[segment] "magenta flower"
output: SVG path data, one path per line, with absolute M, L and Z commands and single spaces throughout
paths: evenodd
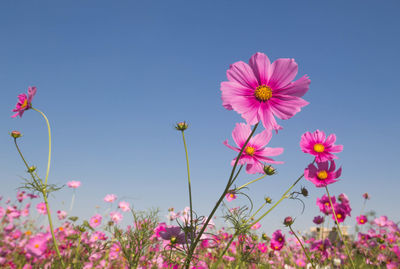
M 281 250 L 283 247 L 285 243 L 285 237 L 281 232 L 281 230 L 276 230 L 272 235 L 270 246 L 273 250 Z
M 324 222 L 324 218 L 321 216 L 316 216 L 315 218 L 314 216 L 313 222 L 318 225 Z
M 69 188 L 73 188 L 75 189 L 79 187 L 80 187 L 81 183 L 80 181 L 69 181 L 67 184 L 67 185 Z
M 368 221 L 366 216 L 365 215 L 361 215 L 359 216 L 358 217 L 357 215 L 356 220 L 359 225 L 363 225 L 367 223 L 367 221 Z
M 102 216 L 99 214 L 97 214 L 91 218 L 89 222 L 90 226 L 93 228 L 95 228 L 100 225 L 102 220 Z
M 266 253 L 268 250 L 268 248 L 266 244 L 264 243 L 259 243 L 258 242 L 257 247 L 261 253 Z
M 38 235 L 33 237 L 31 237 L 26 246 L 26 252 L 36 257 L 39 257 L 43 255 L 47 248 L 47 241 L 45 236 L 41 234 Z
M 334 145 L 336 138 L 335 134 L 330 134 L 327 139 L 323 131 L 316 130 L 314 133 L 307 132 L 302 135 L 300 143 L 300 146 L 303 152 L 308 153 L 315 156 L 316 162 L 321 162 L 333 160 L 339 158 L 331 153 L 340 153 L 343 149 L 343 145 Z
M 237 197 L 235 193 L 236 192 L 228 192 L 225 197 L 226 197 L 227 201 L 229 202 L 235 200 Z
M 186 244 L 185 235 L 182 231 L 181 227 L 177 226 L 168 226 L 170 227 L 165 227 L 165 229 L 164 231 L 160 231 L 159 234 L 162 239 L 165 240 L 169 241 L 171 245 L 176 244 Z
M 328 215 L 333 212 L 332 211 L 331 205 L 329 199 L 327 195 L 323 195 L 321 198 L 317 198 L 316 204 L 320 209 L 320 211 L 326 215 Z M 331 196 L 332 202 L 334 206 L 336 204 L 336 200 L 335 196 Z
M 11 117 L 13 117 L 20 116 L 21 118 L 24 112 L 24 111 L 29 109 L 32 107 L 31 103 L 33 98 L 36 93 L 37 89 L 35 86 L 33 86 L 28 88 L 28 97 L 26 94 L 22 94 L 18 95 L 18 101 L 16 105 L 15 109 L 11 110 L 14 112 L 18 112 Z
M 335 203 L 334 208 L 336 215 L 337 221 L 340 223 L 344 222 L 345 219 L 348 214 L 349 216 L 349 213 L 347 209 L 344 205 L 340 204 L 336 204 Z M 335 220 L 335 217 L 332 211 L 332 219 Z
M 250 59 L 248 64 L 241 61 L 232 64 L 227 72 L 228 81 L 221 82 L 222 99 L 224 107 L 230 110 L 234 110 L 240 114 L 249 124 L 253 125 L 261 121 L 266 130 L 276 130 L 283 129 L 277 123 L 274 116 L 284 120 L 292 117 L 301 110 L 302 107 L 309 103 L 301 98 L 309 89 L 310 80 L 306 75 L 296 81 L 292 82 L 297 75 L 298 67 L 294 59 L 279 59 L 271 64 L 269 58 L 264 53 L 256 53 Z
M 337 181 L 336 179 L 340 177 L 342 169 L 340 168 L 336 171 L 335 172 L 336 166 L 334 161 L 329 162 L 327 161 L 325 162 L 317 162 L 317 167 L 313 164 L 311 164 L 305 169 L 304 174 L 305 178 L 309 181 L 313 183 L 316 187 L 324 187 Z
M 276 156 L 282 154 L 284 148 L 272 148 L 266 147 L 272 136 L 272 134 L 269 130 L 265 130 L 260 133 L 252 137 L 243 152 L 237 164 L 242 165 L 247 164 L 246 168 L 246 172 L 250 174 L 260 173 L 264 173 L 264 166 L 263 162 L 275 164 L 281 164 L 284 162 L 276 161 L 266 156 Z M 234 147 L 229 145 L 227 140 L 222 143 L 234 151 L 239 152 L 245 143 L 247 139 L 251 133 L 250 125 L 242 123 L 237 123 L 235 128 L 232 133 L 232 136 L 234 141 L 238 147 Z M 232 165 L 234 165 L 236 158 L 232 161 Z
M 117 196 L 113 194 L 107 194 L 104 199 L 105 202 L 109 202 L 110 203 L 114 202 L 117 198 Z
M 36 208 L 39 213 L 43 215 L 46 215 L 47 213 L 46 204 L 42 202 L 42 203 L 37 204 Z

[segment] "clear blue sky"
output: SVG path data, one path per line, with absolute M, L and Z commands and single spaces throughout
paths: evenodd
M 48 115 L 53 129 L 53 156 L 50 183 L 65 183 L 70 180 L 82 180 L 82 187 L 78 189 L 73 214 L 89 217 L 94 213 L 96 205 L 106 206 L 102 200 L 107 193 L 114 193 L 132 203 L 139 209 L 159 207 L 165 215 L 168 207 L 182 208 L 188 204 L 185 158 L 180 134 L 173 129 L 174 122 L 185 120 L 191 123 L 187 135 L 191 165 L 194 205 L 199 214 L 208 214 L 226 183 L 234 153 L 223 145 L 222 141 L 229 138 L 236 122 L 243 121 L 239 115 L 222 107 L 219 86 L 226 78 L 226 70 L 234 61 L 247 61 L 254 52 L 264 52 L 272 59 L 293 57 L 299 63 L 299 76 L 309 74 L 311 81 L 310 90 L 303 98 L 311 103 L 290 120 L 277 122 L 285 128 L 272 138 L 270 147 L 285 147 L 284 154 L 276 158 L 286 163 L 277 167 L 280 174 L 251 186 L 250 193 L 257 205 L 266 194 L 277 200 L 312 158 L 300 151 L 299 142 L 302 133 L 318 129 L 337 134 L 337 142 L 345 146 L 338 163 L 343 166 L 342 181 L 331 185 L 331 192 L 337 194 L 344 192 L 349 196 L 353 207 L 353 218 L 346 223 L 352 224 L 362 205 L 361 193 L 369 192 L 372 197 L 369 206 L 397 221 L 400 219 L 398 191 L 400 187 L 398 168 L 400 145 L 400 125 L 398 121 L 400 41 L 399 1 L 109 1 L 91 1 L 4 1 L 0 2 L 0 174 L 1 194 L 7 197 L 21 184 L 20 176 L 25 176 L 24 168 L 8 134 L 11 130 L 18 130 L 25 134 L 20 144 L 28 159 L 39 167 L 39 173 L 44 175 L 47 157 L 47 132 L 43 120 L 37 112 L 29 111 L 20 119 L 10 118 L 18 93 L 25 92 L 30 84 L 39 88 L 33 104 Z M 312 224 L 310 219 L 318 213 L 314 200 L 325 192 L 302 180 L 300 185 L 308 187 L 311 195 L 306 201 L 306 212 L 300 217 L 301 205 L 293 201 L 286 201 L 263 222 L 265 231 L 282 228 L 281 221 L 287 215 L 297 216 L 296 228 L 303 229 Z M 54 209 L 68 208 L 72 190 L 66 189 L 57 194 Z M 253 178 L 244 175 L 237 180 L 239 185 Z

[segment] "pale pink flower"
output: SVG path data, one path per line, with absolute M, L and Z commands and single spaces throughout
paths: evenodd
M 261 228 L 261 224 L 258 222 L 254 224 L 251 228 L 253 230 L 257 230 Z
M 310 154 L 315 156 L 315 161 L 318 162 L 330 161 L 331 160 L 339 158 L 331 153 L 340 153 L 343 149 L 343 145 L 335 145 L 336 138 L 336 134 L 331 134 L 326 138 L 325 132 L 317 130 L 313 133 L 307 132 L 302 135 L 300 143 L 300 146 L 303 152 Z
M 128 202 L 122 201 L 120 201 L 118 206 L 121 210 L 125 212 L 130 210 L 130 204 Z
M 276 123 L 275 117 L 285 120 L 290 118 L 300 111 L 302 107 L 309 103 L 301 98 L 308 90 L 310 82 L 309 78 L 305 76 L 296 81 L 293 81 L 297 74 L 298 68 L 297 63 L 292 59 L 279 59 L 271 64 L 269 58 L 264 53 L 256 53 L 250 59 L 248 64 L 241 61 L 232 64 L 227 72 L 228 81 L 221 82 L 222 99 L 224 107 L 230 110 L 234 110 L 240 114 L 249 124 L 253 125 L 261 121 L 264 127 L 269 130 L 273 129 L 278 130 L 283 128 Z
M 123 215 L 122 217 L 121 213 L 114 211 L 116 212 L 111 212 L 110 215 L 111 218 L 114 223 L 118 223 L 123 219 Z
M 264 164 L 263 162 L 275 164 L 281 164 L 284 162 L 276 161 L 266 156 L 275 156 L 279 155 L 283 153 L 283 148 L 272 148 L 266 147 L 272 137 L 272 133 L 268 130 L 265 130 L 260 133 L 254 136 L 250 139 L 243 152 L 238 162 L 239 165 L 243 165 L 247 164 L 246 168 L 246 172 L 250 174 L 260 173 L 264 173 Z M 232 136 L 234 141 L 238 147 L 234 147 L 228 144 L 228 140 L 224 141 L 224 145 L 237 152 L 239 152 L 245 143 L 247 139 L 251 133 L 250 125 L 242 123 L 237 123 L 235 128 L 232 133 Z M 236 158 L 230 163 L 234 165 Z
M 79 187 L 80 187 L 81 183 L 80 181 L 69 181 L 67 184 L 67 185 L 69 188 L 73 188 L 75 189 Z
M 227 201 L 229 202 L 235 200 L 237 197 L 235 193 L 236 192 L 228 192 L 225 197 L 226 197 Z
M 67 212 L 59 210 L 57 212 L 58 219 L 61 220 L 65 219 L 67 215 Z
M 39 214 L 46 215 L 47 213 L 46 204 L 42 202 L 42 203 L 37 204 L 36 208 L 39 213 Z
M 91 218 L 89 222 L 90 226 L 93 228 L 95 228 L 100 225 L 102 220 L 102 216 L 99 214 L 97 214 Z
M 32 107 L 31 103 L 33 98 L 36 93 L 37 89 L 35 86 L 33 86 L 28 88 L 28 97 L 26 94 L 22 94 L 18 95 L 18 101 L 16 105 L 15 109 L 11 110 L 14 112 L 18 112 L 11 117 L 13 117 L 20 116 L 21 118 L 24 112 L 24 111 L 29 109 Z
M 47 248 L 47 241 L 45 236 L 41 234 L 31 237 L 26 246 L 26 251 L 30 254 L 36 257 L 39 257 L 43 255 Z
M 110 203 L 114 202 L 117 198 L 117 196 L 113 194 L 107 194 L 104 199 L 105 202 L 109 202 Z

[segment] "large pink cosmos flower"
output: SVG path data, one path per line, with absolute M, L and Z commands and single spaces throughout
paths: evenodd
M 343 149 L 343 145 L 334 145 L 336 138 L 335 134 L 330 134 L 327 139 L 324 131 L 317 130 L 313 133 L 307 132 L 302 135 L 300 143 L 300 146 L 303 152 L 308 153 L 316 157 L 316 162 L 321 162 L 333 160 L 339 158 L 331 153 L 340 153 Z
M 47 240 L 45 236 L 41 234 L 38 234 L 38 235 L 31 238 L 30 239 L 27 244 L 26 247 L 26 252 L 36 257 L 39 257 L 43 255 L 47 248 Z
M 311 164 L 305 169 L 304 174 L 305 178 L 311 182 L 317 187 L 324 187 L 337 181 L 336 179 L 340 177 L 342 169 L 343 168 L 340 168 L 336 171 L 335 172 L 336 167 L 335 162 L 331 160 L 330 165 L 328 161 L 324 162 L 321 162 L 317 163 L 317 167 L 313 164 Z
M 290 118 L 300 111 L 302 107 L 309 103 L 301 98 L 309 89 L 310 80 L 306 75 L 296 81 L 293 81 L 297 74 L 298 68 L 297 63 L 292 59 L 279 59 L 271 64 L 269 58 L 264 53 L 256 53 L 250 59 L 248 64 L 242 61 L 232 64 L 227 72 L 228 81 L 221 82 L 222 99 L 224 107 L 230 110 L 234 110 L 240 114 L 249 124 L 253 125 L 261 121 L 264 127 L 269 130 L 273 129 L 278 130 L 283 128 L 277 124 L 274 116 L 284 120 Z
M 14 112 L 18 112 L 12 116 L 13 118 L 17 116 L 23 117 L 22 116 L 25 110 L 27 110 L 31 108 L 31 103 L 33 98 L 36 93 L 37 89 L 35 86 L 33 86 L 28 88 L 28 97 L 26 94 L 22 94 L 18 95 L 18 102 L 16 105 L 15 109 L 11 110 Z
M 276 161 L 266 156 L 276 156 L 282 154 L 284 148 L 273 148 L 265 147 L 269 142 L 272 136 L 271 130 L 264 130 L 264 131 L 252 137 L 243 152 L 238 162 L 239 165 L 247 164 L 246 168 L 246 172 L 250 174 L 260 173 L 264 173 L 264 166 L 263 162 L 275 164 L 281 164 L 284 162 Z M 227 140 L 223 142 L 226 146 L 238 152 L 241 150 L 251 132 L 250 125 L 242 123 L 238 123 L 232 133 L 232 137 L 238 147 L 234 147 L 229 145 Z M 232 165 L 234 165 L 236 158 L 232 161 Z

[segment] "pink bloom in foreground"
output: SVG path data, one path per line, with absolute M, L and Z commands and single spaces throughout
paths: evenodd
M 323 131 L 316 130 L 314 133 L 307 132 L 302 135 L 300 143 L 300 146 L 303 152 L 316 156 L 315 157 L 316 162 L 321 162 L 333 160 L 339 158 L 331 153 L 340 153 L 343 149 L 343 145 L 334 145 L 336 138 L 336 134 L 330 134 L 327 138 Z
M 228 192 L 225 197 L 226 197 L 227 201 L 230 201 L 228 202 L 235 200 L 237 197 L 235 193 L 233 192 Z
M 271 240 L 270 247 L 274 250 L 278 250 L 278 251 L 282 249 L 285 243 L 285 237 L 281 232 L 281 230 L 276 230 L 273 234 Z
M 40 234 L 39 235 L 32 237 L 28 242 L 26 246 L 26 251 L 30 254 L 36 257 L 39 257 L 43 255 L 47 248 L 47 241 L 45 236 Z
M 102 220 L 102 216 L 99 214 L 97 214 L 91 218 L 89 222 L 91 227 L 94 228 L 95 228 L 100 225 Z
M 104 199 L 105 202 L 110 202 L 110 203 L 115 201 L 117 197 L 116 195 L 112 194 L 107 194 Z
M 81 183 L 80 181 L 69 181 L 67 184 L 68 187 L 71 188 L 75 188 L 75 189 L 79 187 L 80 187 Z
M 250 174 L 260 173 L 264 173 L 264 166 L 263 162 L 275 164 L 282 164 L 283 162 L 276 161 L 266 156 L 275 156 L 279 155 L 283 153 L 283 148 L 272 148 L 266 147 L 272 137 L 272 133 L 268 130 L 265 130 L 260 133 L 252 137 L 249 142 L 246 146 L 238 162 L 238 165 L 242 165 L 247 164 L 246 168 L 246 172 Z M 234 141 L 238 147 L 234 147 L 228 144 L 228 140 L 224 141 L 224 145 L 237 152 L 239 152 L 245 143 L 247 139 L 251 133 L 250 125 L 242 123 L 237 123 L 235 128 L 232 133 L 232 136 Z M 232 165 L 234 165 L 236 158 L 232 161 Z
M 46 205 L 46 204 L 42 202 L 42 203 L 37 204 L 36 208 L 39 213 L 45 215 L 47 214 Z
M 311 182 L 317 187 L 324 187 L 337 181 L 336 179 L 340 177 L 342 169 L 340 168 L 336 171 L 335 172 L 336 166 L 334 161 L 329 162 L 328 161 L 324 162 L 318 162 L 316 167 L 314 164 L 311 164 L 306 168 L 304 172 L 304 176 L 307 180 Z
M 130 204 L 128 202 L 122 201 L 121 201 L 118 206 L 121 210 L 125 212 L 130 210 Z
M 361 215 L 359 216 L 358 217 L 357 215 L 356 220 L 359 225 L 363 225 L 367 223 L 367 221 L 368 221 L 366 216 L 365 215 Z
M 110 215 L 111 218 L 114 223 L 119 223 L 123 218 L 124 217 L 120 214 L 122 213 L 116 212 L 111 212 Z
M 35 86 L 28 88 L 28 97 L 25 93 L 23 94 L 18 95 L 18 101 L 16 105 L 15 109 L 11 110 L 14 112 L 18 112 L 11 117 L 13 117 L 20 116 L 21 118 L 25 110 L 27 110 L 31 108 L 31 103 L 33 98 L 36 93 L 37 89 Z
M 275 116 L 284 120 L 291 118 L 300 111 L 302 107 L 309 103 L 301 98 L 309 89 L 310 80 L 306 75 L 302 77 L 297 81 L 293 81 L 297 74 L 298 68 L 297 63 L 292 59 L 279 59 L 271 64 L 269 58 L 264 53 L 256 53 L 250 59 L 248 64 L 242 61 L 232 64 L 227 72 L 228 81 L 221 82 L 222 99 L 224 107 L 230 110 L 234 110 L 240 114 L 249 124 L 253 125 L 261 121 L 266 130 L 281 129 L 283 128 L 276 123 Z

